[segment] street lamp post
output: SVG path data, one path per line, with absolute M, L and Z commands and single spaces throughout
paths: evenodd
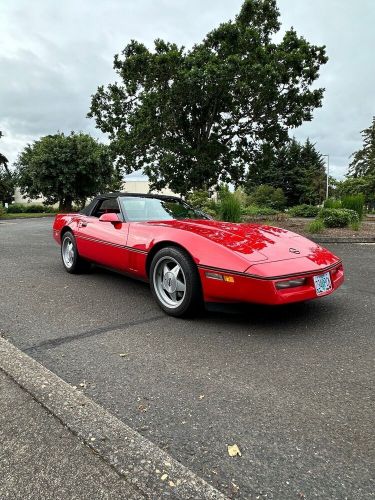
M 326 162 L 327 167 L 326 184 L 326 199 L 328 199 L 329 195 L 329 155 L 327 154 L 323 154 L 322 156 L 327 158 L 327 164 Z

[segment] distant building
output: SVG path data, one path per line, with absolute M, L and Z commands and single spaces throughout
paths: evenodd
M 146 194 L 150 192 L 150 185 L 149 181 L 145 180 L 127 180 L 123 185 L 122 189 L 124 192 L 135 193 Z M 163 189 L 159 191 L 153 191 L 153 193 L 168 195 L 177 195 L 169 189 Z
M 145 180 L 126 180 L 122 187 L 122 191 L 132 193 L 147 194 L 150 190 L 150 185 L 149 181 Z M 25 204 L 44 204 L 45 199 L 42 197 L 31 199 L 22 195 L 20 189 L 16 187 L 14 197 L 14 203 Z M 153 193 L 169 195 L 176 195 L 169 189 L 163 189 L 159 191 L 153 191 Z M 55 205 L 57 208 L 58 204 Z

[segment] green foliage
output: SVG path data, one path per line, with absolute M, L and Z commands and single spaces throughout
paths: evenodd
M 349 167 L 349 176 L 356 178 L 371 176 L 375 176 L 375 117 L 373 117 L 371 125 L 361 132 L 363 140 L 363 147 L 352 155 L 353 159 Z
M 359 217 L 357 211 L 342 208 L 338 209 L 334 208 L 324 208 L 320 210 L 318 217 L 323 221 L 325 226 L 333 228 L 338 227 L 347 227 L 351 224 L 359 222 Z
M 202 211 L 207 214 L 214 218 L 218 216 L 219 211 L 219 207 L 217 203 L 212 199 L 211 199 L 208 191 L 200 190 L 189 193 L 186 199 L 189 204 L 195 208 Z
M 286 203 L 286 198 L 281 188 L 275 188 L 269 185 L 259 185 L 249 196 L 250 200 L 252 204 L 263 207 L 267 207 L 272 208 L 278 210 L 284 210 Z
M 47 204 L 51 205 L 59 202 L 59 210 L 71 210 L 73 201 L 80 204 L 87 198 L 104 191 L 118 188 L 120 184 L 120 178 L 112 163 L 108 147 L 99 143 L 89 135 L 81 133 L 72 133 L 67 136 L 62 133 L 46 136 L 27 146 L 19 156 L 16 163 L 17 171 L 17 180 L 22 193 L 31 198 L 44 197 Z
M 10 204 L 7 209 L 7 213 L 21 213 L 25 212 L 25 206 L 24 204 L 14 203 L 12 204 Z
M 316 206 L 305 204 L 301 204 L 290 208 L 288 211 L 288 215 L 292 217 L 302 217 L 309 218 L 316 217 L 318 214 L 320 209 Z
M 350 228 L 354 231 L 359 231 L 360 227 L 361 227 L 361 223 L 359 222 L 353 222 L 349 224 Z
M 0 217 L 4 215 L 5 214 L 5 210 L 1 202 L 0 205 Z
M 357 212 L 360 220 L 363 218 L 363 217 L 365 198 L 363 194 L 358 194 L 356 195 L 346 196 L 342 198 L 341 202 L 342 208 L 353 210 Z
M 319 219 L 315 219 L 308 225 L 307 230 L 309 233 L 316 234 L 320 233 L 324 231 L 325 227 L 323 220 Z
M 253 205 L 249 205 L 251 206 L 244 207 L 242 211 L 243 215 L 258 217 L 259 216 L 272 216 L 278 214 L 277 210 L 267 207 L 261 207 Z
M 236 19 L 221 24 L 189 50 L 159 39 L 155 41 L 154 50 L 150 51 L 143 43 L 132 40 L 114 60 L 117 83 L 99 87 L 92 99 L 89 116 L 95 118 L 97 127 L 109 136 L 112 150 L 120 167 L 127 173 L 140 169 L 150 178 L 152 188 L 159 189 L 168 186 L 177 193 L 184 194 L 194 189 L 209 189 L 223 182 L 232 182 L 236 187 L 242 182 L 247 167 L 263 142 L 278 146 L 287 140 L 289 130 L 311 119 L 315 108 L 322 105 L 323 88 L 310 88 L 319 75 L 320 66 L 327 62 L 325 47 L 311 45 L 291 28 L 276 42 L 280 28 L 279 15 L 275 0 L 245 0 Z
M 223 196 L 220 202 L 219 214 L 221 220 L 231 222 L 241 222 L 241 205 L 239 201 L 236 196 L 232 193 L 228 193 L 224 196 Z
M 325 200 L 323 204 L 324 208 L 338 209 L 341 208 L 342 204 L 341 205 L 341 200 L 332 198 L 329 198 Z
M 356 195 L 362 194 L 365 198 L 364 202 L 369 204 L 375 202 L 375 174 L 362 177 L 350 177 L 342 181 L 335 181 L 336 193 L 336 197 L 342 198 L 347 196 Z
M 261 146 L 250 164 L 247 176 L 246 187 L 247 192 L 251 194 L 256 186 L 264 184 L 278 188 L 282 188 L 287 199 L 288 207 L 304 203 L 315 205 L 319 204 L 324 199 L 326 182 L 326 167 L 324 159 L 320 153 L 316 150 L 315 145 L 308 140 L 302 145 L 294 139 L 280 147 L 276 147 L 272 144 L 266 143 Z

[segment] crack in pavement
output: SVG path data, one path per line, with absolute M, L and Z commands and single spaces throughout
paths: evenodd
M 160 315 L 149 318 L 140 320 L 136 320 L 131 322 L 110 325 L 79 333 L 75 334 L 43 341 L 21 350 L 25 352 L 31 354 L 41 350 L 46 350 L 53 349 L 61 345 L 83 339 L 88 338 L 104 333 L 121 329 L 127 329 L 133 326 L 137 326 L 155 321 L 166 317 L 163 315 Z

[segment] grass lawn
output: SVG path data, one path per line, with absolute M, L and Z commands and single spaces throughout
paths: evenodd
M 53 213 L 12 213 L 10 214 L 4 214 L 0 216 L 0 220 L 10 219 L 27 218 L 36 218 L 49 217 L 53 217 L 56 215 Z

